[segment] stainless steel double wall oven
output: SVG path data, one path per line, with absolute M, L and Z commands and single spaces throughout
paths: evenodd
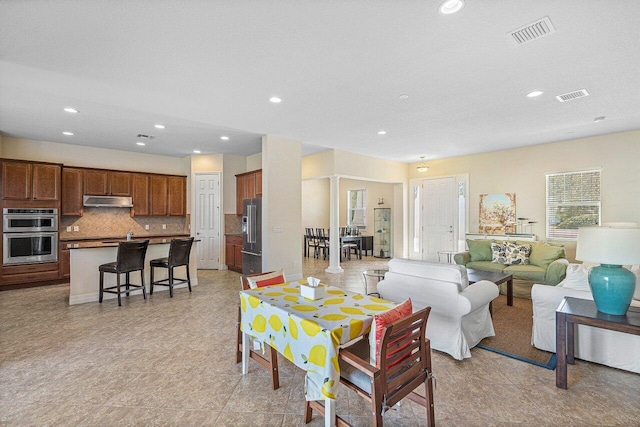
M 58 258 L 58 209 L 52 208 L 3 208 L 3 265 L 10 265 L 57 262 Z

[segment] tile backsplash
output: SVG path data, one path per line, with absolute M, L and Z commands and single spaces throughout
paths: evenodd
M 234 214 L 225 214 L 225 234 L 241 234 L 242 230 L 241 225 L 241 217 Z
M 115 238 L 124 238 L 128 231 L 132 231 L 135 237 L 185 234 L 189 234 L 189 216 L 176 217 L 166 216 L 130 217 L 130 209 L 112 208 L 85 208 L 83 217 L 60 217 L 60 239 Z M 71 232 L 66 231 L 67 227 L 71 227 Z M 145 225 L 149 225 L 149 230 L 145 230 Z M 72 231 L 77 226 L 78 232 Z M 166 229 L 161 228 L 164 223 Z

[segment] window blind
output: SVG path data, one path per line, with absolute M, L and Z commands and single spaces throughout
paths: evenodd
M 578 227 L 598 225 L 600 221 L 601 211 L 601 204 L 600 169 L 574 172 L 547 174 L 546 179 L 546 237 L 550 239 L 577 239 Z

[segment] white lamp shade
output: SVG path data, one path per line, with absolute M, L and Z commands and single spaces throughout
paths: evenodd
M 640 227 L 629 227 L 629 228 L 605 226 L 598 227 L 581 227 L 578 231 L 578 235 L 576 255 L 576 259 L 580 261 L 603 264 L 626 265 L 640 264 Z

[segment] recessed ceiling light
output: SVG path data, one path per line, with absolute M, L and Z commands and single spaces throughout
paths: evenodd
M 74 133 L 66 131 L 61 132 L 64 134 L 62 135 L 73 136 L 74 134 Z
M 274 97 L 269 98 L 269 101 L 273 103 L 280 103 L 282 101 L 281 98 L 277 97 L 274 96 Z
M 528 92 L 527 97 L 533 98 L 531 97 L 536 97 L 541 95 L 545 92 L 539 91 L 534 91 L 529 93 Z
M 445 15 L 452 14 L 457 12 L 463 8 L 465 4 L 464 0 L 446 0 L 440 5 L 439 9 L 440 13 Z
M 401 94 L 400 96 L 399 94 L 399 99 L 401 100 L 405 100 L 409 98 L 409 95 L 407 94 Z
M 381 130 L 376 133 L 379 135 L 385 135 L 387 132 L 383 130 Z
M 202 153 L 201 152 L 200 150 L 193 150 L 193 153 L 198 154 Z
M 64 107 L 64 111 L 71 113 L 76 113 L 80 112 L 76 109 L 69 107 L 65 108 Z
M 606 117 L 604 116 L 600 116 L 595 118 L 594 119 L 594 123 L 597 123 L 605 120 Z
M 155 124 L 154 127 L 158 129 L 165 129 L 165 126 L 161 124 Z
M 220 139 L 225 141 L 229 140 L 229 137 L 227 136 L 221 136 Z
M 140 146 L 144 146 L 147 145 L 143 142 L 139 142 L 141 141 L 135 143 Z

